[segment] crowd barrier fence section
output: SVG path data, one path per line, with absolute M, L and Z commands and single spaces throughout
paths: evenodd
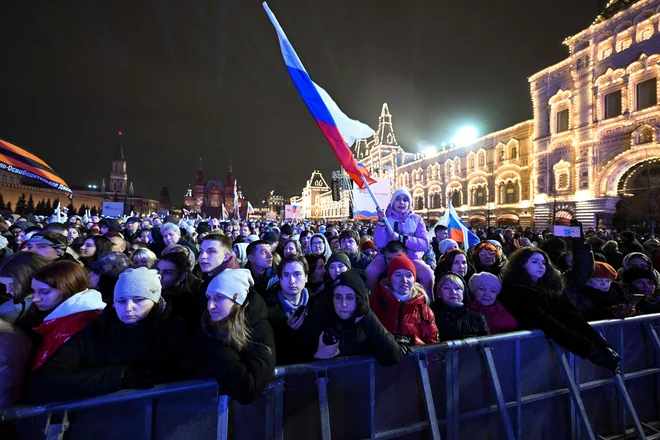
M 0 421 L 19 439 L 69 439 L 73 440 L 138 439 L 156 440 L 193 439 L 271 439 L 275 440 L 322 439 L 448 439 L 452 440 L 497 439 L 660 439 L 660 314 L 592 323 L 622 357 L 619 376 L 559 348 L 539 331 L 525 331 L 417 347 L 396 366 L 383 368 L 370 357 L 350 357 L 277 368 L 275 378 L 256 402 L 244 406 L 230 400 L 213 381 L 190 381 L 158 386 L 146 391 L 124 391 L 91 399 L 38 406 L 16 406 L 0 412 Z

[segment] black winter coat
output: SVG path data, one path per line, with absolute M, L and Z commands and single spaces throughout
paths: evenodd
M 587 322 L 580 314 L 567 296 L 563 294 L 554 296 L 543 295 L 534 287 L 528 284 L 518 284 L 508 283 L 503 285 L 501 293 L 498 298 L 504 306 L 517 320 L 521 329 L 540 329 L 557 343 L 573 353 L 586 358 L 594 346 L 609 347 L 606 341 Z
M 583 238 L 574 238 L 572 241 L 573 267 L 562 274 L 566 282 L 564 293 L 572 302 L 576 307 L 580 300 L 579 298 L 587 283 L 593 274 L 595 267 L 594 257 L 591 246 L 585 243 Z
M 366 270 L 367 266 L 372 262 L 371 258 L 366 255 L 359 250 L 353 255 L 349 255 L 349 260 L 351 264 L 351 269 L 357 269 Z
M 287 324 L 288 319 L 282 306 L 279 300 L 279 295 L 280 288 L 278 283 L 277 288 L 271 289 L 265 301 L 268 311 L 268 320 L 273 328 L 275 340 L 275 344 L 277 348 L 277 355 L 276 359 L 277 365 L 287 365 L 296 363 L 302 361 L 299 349 L 302 325 L 297 331 L 293 329 Z
M 252 333 L 249 345 L 241 353 L 214 336 L 212 331 L 207 328 L 203 330 L 199 342 L 202 348 L 203 364 L 197 376 L 214 378 L 220 386 L 220 392 L 227 395 L 241 404 L 245 405 L 250 403 L 258 398 L 273 378 L 275 367 L 275 358 L 276 354 L 273 330 L 267 318 L 268 314 L 267 308 L 262 297 L 252 289 L 247 296 L 246 314 L 247 322 Z
M 206 309 L 206 294 L 199 291 L 202 284 L 202 280 L 190 274 L 185 281 L 180 286 L 162 291 L 162 295 L 166 302 L 171 305 L 173 313 L 180 317 L 186 324 L 190 332 L 196 334 L 201 326 L 201 318 Z
M 617 318 L 612 312 L 612 307 L 627 302 L 624 291 L 618 282 L 611 282 L 610 289 L 606 292 L 594 288 L 590 286 L 585 286 L 581 293 L 573 300 L 574 304 L 586 321 L 594 321 Z
M 302 335 L 300 341 L 301 361 L 308 362 L 315 360 L 313 356 L 318 348 L 319 336 L 329 328 L 334 329 L 341 337 L 339 347 L 340 356 L 372 355 L 381 366 L 392 366 L 401 360 L 401 348 L 392 335 L 381 323 L 371 309 L 356 325 L 354 322 L 342 320 L 333 312 L 334 317 L 323 311 L 319 310 L 309 314 L 300 330 Z
M 188 343 L 187 330 L 183 321 L 171 312 L 170 305 L 155 305 L 147 317 L 134 325 L 126 325 L 119 320 L 113 307 L 107 306 L 99 317 L 59 347 L 57 351 L 38 369 L 29 375 L 26 392 L 29 403 L 38 403 L 87 398 L 119 391 L 122 387 L 122 376 L 127 369 L 137 369 L 150 376 L 153 383 L 162 383 L 185 379 L 187 375 L 182 366 Z
M 458 307 L 452 307 L 447 305 L 441 301 L 437 300 L 429 306 L 434 313 L 440 341 L 462 339 L 470 337 L 485 336 L 491 334 L 486 319 L 482 314 L 471 310 L 464 306 Z

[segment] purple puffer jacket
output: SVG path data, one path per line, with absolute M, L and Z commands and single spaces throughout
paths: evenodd
M 411 210 L 405 213 L 399 213 L 393 210 L 390 203 L 386 210 L 386 216 L 392 226 L 394 231 L 402 235 L 402 241 L 406 246 L 408 250 L 407 256 L 412 260 L 422 258 L 429 245 L 428 235 L 422 218 Z M 386 226 L 377 224 L 374 233 L 374 241 L 379 251 L 387 245 L 391 241 Z

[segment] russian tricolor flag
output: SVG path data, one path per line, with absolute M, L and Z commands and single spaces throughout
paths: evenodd
M 480 242 L 479 238 L 464 224 L 450 202 L 449 202 L 448 207 L 443 216 L 439 219 L 438 223 L 447 226 L 448 230 L 448 237 L 459 243 L 463 243 L 464 250 L 467 252 L 469 247 Z
M 309 76 L 274 15 L 264 1 L 263 6 L 277 33 L 283 57 L 288 70 L 295 85 L 329 143 L 342 166 L 355 183 L 362 189 L 365 187 L 362 176 L 371 184 L 376 182 L 370 177 L 366 168 L 358 165 L 349 147 L 353 145 L 355 141 L 373 136 L 374 130 L 365 124 L 347 117 L 339 108 L 326 91 L 313 82 Z

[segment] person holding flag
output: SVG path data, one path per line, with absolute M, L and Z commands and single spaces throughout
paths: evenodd
M 379 254 L 366 269 L 369 287 L 372 291 L 377 288 L 380 275 L 387 269 L 387 263 L 382 250 L 390 241 L 398 241 L 405 245 L 408 258 L 415 264 L 417 278 L 429 296 L 433 296 L 433 271 L 422 259 L 423 254 L 429 246 L 429 240 L 425 225 L 421 217 L 413 213 L 412 206 L 412 197 L 407 189 L 402 188 L 395 191 L 385 212 L 377 207 L 378 221 L 374 233 L 374 243 L 379 250 Z M 386 220 L 392 227 L 391 233 L 386 226 Z

